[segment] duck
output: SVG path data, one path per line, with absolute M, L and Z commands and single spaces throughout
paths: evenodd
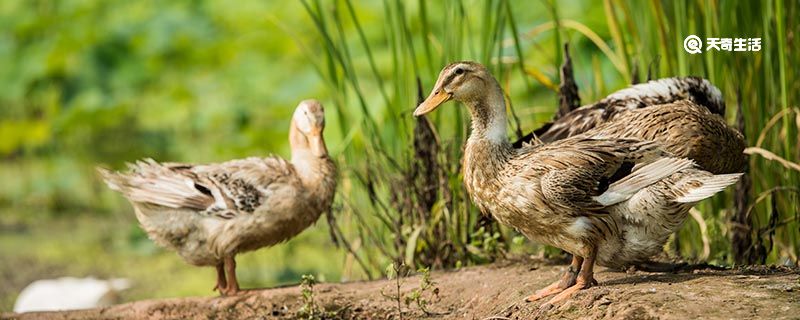
M 654 80 L 634 85 L 617 91 L 595 103 L 583 106 L 569 112 L 559 117 L 557 113 L 553 120 L 517 140 L 514 144 L 517 148 L 524 143 L 530 143 L 534 138 L 546 142 L 554 141 L 585 132 L 598 126 L 611 121 L 618 115 L 633 110 L 677 102 L 683 100 L 688 100 L 699 106 L 704 107 L 708 112 L 724 117 L 726 106 L 720 90 L 709 81 L 699 77 L 689 76 L 687 77 L 673 77 Z
M 216 289 L 222 295 L 234 295 L 241 291 L 236 275 L 236 255 L 281 243 L 295 236 L 316 222 L 322 212 L 330 211 L 336 188 L 336 167 L 329 154 L 323 137 L 324 111 L 322 104 L 315 100 L 303 100 L 296 108 L 292 117 L 289 132 L 291 157 L 288 161 L 278 156 L 252 157 L 211 164 L 160 163 L 148 158 L 128 165 L 130 170 L 124 173 L 98 168 L 99 173 L 110 189 L 120 193 L 132 203 L 137 219 L 150 238 L 160 246 L 176 251 L 187 263 L 197 266 L 215 266 L 217 273 Z
M 691 207 L 737 181 L 742 173 L 715 174 L 702 169 L 691 159 L 672 155 L 657 141 L 625 136 L 602 126 L 584 133 L 547 143 L 541 142 L 515 148 L 507 137 L 507 119 L 504 95 L 497 81 L 483 65 L 469 61 L 454 62 L 443 68 L 430 94 L 414 111 L 414 116 L 422 116 L 433 111 L 446 102 L 454 100 L 466 106 L 471 117 L 471 131 L 465 145 L 462 170 L 464 185 L 473 203 L 484 213 L 489 213 L 502 224 L 512 227 L 533 241 L 563 249 L 573 255 L 571 264 L 559 280 L 527 297 L 525 301 L 534 301 L 554 295 L 544 306 L 565 301 L 581 290 L 597 285 L 593 276 L 595 264 L 615 268 L 645 260 L 661 250 L 668 236 L 680 226 Z M 660 112 L 651 110 L 650 114 L 657 119 Z

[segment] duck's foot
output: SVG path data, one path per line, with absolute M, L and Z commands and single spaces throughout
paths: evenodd
M 540 308 L 550 308 L 550 306 L 561 302 L 574 296 L 578 291 L 589 288 L 592 286 L 597 284 L 597 282 L 593 277 L 593 268 L 596 255 L 596 249 L 593 249 L 582 261 L 579 273 L 577 275 L 577 279 L 572 286 L 560 291 L 557 295 L 541 306 Z
M 242 291 L 238 289 L 240 288 L 226 288 L 222 290 L 220 290 L 220 295 L 224 297 L 227 297 L 234 296 L 240 293 Z
M 596 280 L 592 279 L 588 281 L 583 281 L 579 278 L 576 284 L 568 288 L 563 290 L 550 300 L 541 307 L 545 307 L 547 305 L 554 305 L 572 297 L 580 290 L 587 289 L 597 284 Z
M 236 263 L 234 257 L 226 257 L 223 263 L 226 277 L 225 281 L 227 285 L 224 289 L 220 290 L 220 293 L 224 296 L 232 296 L 238 294 L 240 290 L 235 270 L 236 268 Z
M 562 292 L 566 288 L 562 288 L 561 281 L 557 281 L 542 289 L 538 290 L 533 294 L 525 298 L 525 302 L 533 302 L 548 296 Z
M 583 258 L 574 255 L 571 264 L 562 276 L 561 279 L 542 289 L 538 290 L 532 295 L 528 296 L 525 300 L 527 302 L 532 302 L 551 295 L 560 293 L 576 284 L 578 273 L 580 271 Z
M 224 263 L 220 263 L 216 265 L 217 277 L 217 281 L 215 285 L 212 289 L 212 291 L 219 291 L 222 295 L 222 293 L 225 289 L 227 287 L 227 283 L 225 275 L 224 267 Z
M 242 292 L 238 286 L 238 284 L 233 284 L 235 285 L 230 285 L 226 288 L 220 291 L 221 295 L 224 296 L 234 296 Z

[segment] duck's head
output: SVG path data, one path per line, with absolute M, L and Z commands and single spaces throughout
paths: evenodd
M 325 124 L 324 115 L 324 109 L 321 103 L 317 100 L 309 99 L 300 102 L 295 111 L 292 120 L 293 134 L 295 130 L 301 136 L 294 137 L 290 137 L 293 143 L 298 145 L 298 147 L 304 147 L 309 148 L 313 155 L 320 157 L 326 156 L 328 152 L 323 139 L 323 132 Z
M 453 63 L 447 66 L 441 71 L 434 87 L 427 99 L 420 104 L 414 112 L 414 116 L 420 116 L 428 113 L 434 110 L 442 104 L 450 100 L 454 100 L 469 104 L 484 99 L 499 88 L 496 81 L 486 67 L 476 62 L 466 61 L 462 61 Z

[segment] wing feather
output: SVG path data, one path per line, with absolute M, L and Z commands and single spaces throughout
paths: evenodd
M 130 171 L 126 173 L 112 172 L 106 169 L 98 168 L 100 174 L 111 189 L 121 193 L 132 202 L 146 203 L 171 208 L 183 208 L 227 218 L 242 214 L 251 213 L 265 203 L 270 194 L 268 190 L 273 183 L 293 183 L 294 169 L 290 163 L 278 157 L 260 158 L 253 157 L 215 164 L 197 165 L 178 163 L 159 163 L 151 159 L 142 160 L 128 166 Z
M 125 197 L 134 202 L 148 203 L 171 208 L 188 208 L 198 210 L 205 209 L 214 202 L 214 198 L 207 195 L 195 188 L 197 177 L 184 173 L 178 173 L 150 159 L 144 159 L 128 165 L 130 172 L 126 174 L 111 171 L 101 168 L 97 168 L 100 174 L 111 189 L 122 193 Z
M 540 182 L 543 196 L 552 204 L 567 209 L 570 214 L 581 215 L 589 213 L 600 213 L 609 205 L 607 199 L 613 194 L 625 192 L 651 184 L 663 176 L 662 172 L 678 169 L 682 166 L 669 167 L 661 171 L 652 169 L 668 164 L 664 161 L 657 166 L 649 168 L 647 165 L 669 156 L 653 142 L 630 139 L 603 139 L 575 137 L 542 146 L 540 150 L 532 153 L 532 159 L 525 159 L 542 171 Z M 611 192 L 606 197 L 596 198 L 610 190 Z M 690 160 L 677 161 L 682 163 Z

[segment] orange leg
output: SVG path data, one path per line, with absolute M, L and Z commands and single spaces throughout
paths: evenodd
M 236 265 L 235 258 L 231 256 L 224 259 L 224 264 L 225 272 L 227 277 L 226 281 L 228 285 L 222 293 L 227 296 L 234 295 L 239 292 L 239 286 L 238 281 L 236 277 Z
M 542 289 L 536 291 L 534 294 L 527 297 L 525 302 L 532 302 L 551 295 L 559 293 L 572 286 L 575 284 L 584 259 L 574 254 L 573 256 L 571 264 L 559 280 Z
M 570 298 L 580 290 L 589 288 L 596 283 L 593 277 L 593 268 L 596 256 L 596 250 L 592 250 L 591 254 L 585 258 L 583 262 L 575 284 L 564 290 L 547 302 L 546 304 L 555 304 Z
M 224 263 L 220 263 L 216 265 L 217 277 L 217 282 L 213 289 L 211 290 L 218 290 L 222 295 L 227 286 L 227 282 L 225 276 Z

